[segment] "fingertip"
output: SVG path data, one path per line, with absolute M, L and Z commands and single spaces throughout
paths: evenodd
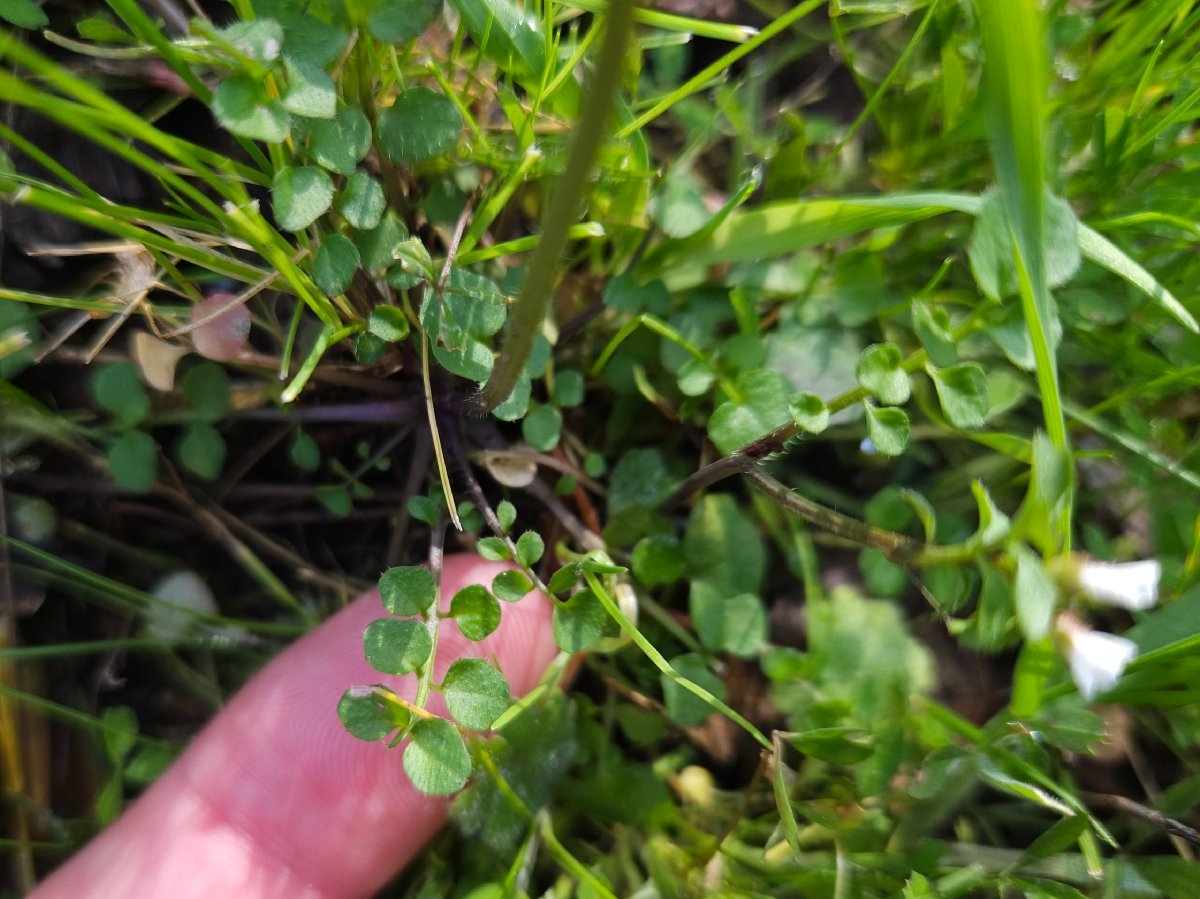
M 373 670 L 363 658 L 362 629 L 385 613 L 376 591 L 369 591 L 277 657 L 242 689 L 163 778 L 108 830 L 46 882 L 37 897 L 132 895 L 176 898 L 234 894 L 245 899 L 268 899 L 279 896 L 345 897 L 371 895 L 390 879 L 446 821 L 448 800 L 419 794 L 404 775 L 400 752 L 352 738 L 342 727 L 335 710 L 342 694 L 349 686 L 382 682 L 411 699 L 416 693 L 416 677 L 387 677 Z M 443 621 L 435 679 L 458 657 L 490 657 L 505 675 L 515 697 L 532 690 L 555 655 L 551 601 L 535 592 L 514 604 L 503 603 L 500 628 L 483 641 L 472 643 L 449 620 Z M 489 584 L 507 565 L 464 554 L 445 558 L 442 583 L 445 600 L 470 583 Z M 429 709 L 446 714 L 437 693 Z

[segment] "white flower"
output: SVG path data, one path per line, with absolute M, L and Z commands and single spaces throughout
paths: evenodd
M 181 569 L 172 572 L 161 578 L 149 591 L 158 601 L 147 605 L 145 612 L 147 629 L 155 636 L 167 641 L 181 640 L 195 622 L 198 614 L 215 615 L 220 613 L 211 591 L 203 580 L 193 572 Z
M 1082 696 L 1088 700 L 1113 688 L 1129 663 L 1138 655 L 1137 645 L 1127 638 L 1092 630 L 1071 615 L 1060 615 L 1057 621 L 1057 630 L 1065 642 L 1068 665 L 1073 679 Z
M 1158 602 L 1158 583 L 1162 576 L 1162 565 L 1155 559 L 1148 559 L 1143 562 L 1124 562 L 1116 565 L 1088 560 L 1079 566 L 1079 589 L 1098 602 L 1136 611 L 1149 608 Z

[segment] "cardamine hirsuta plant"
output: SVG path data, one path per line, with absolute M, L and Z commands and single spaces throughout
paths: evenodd
M 0 366 L 10 610 L 0 662 L 0 737 L 14 752 L 6 784 L 22 810 L 10 839 L 22 890 L 155 779 L 210 712 L 222 732 L 228 695 L 288 641 L 317 629 L 231 702 L 248 760 L 292 753 L 290 768 L 307 771 L 304 744 L 262 747 L 288 723 L 383 773 L 455 825 L 392 888 L 403 896 L 1180 896 L 1195 892 L 1200 583 L 1196 233 L 1193 86 L 1200 13 L 1193 3 L 805 2 L 783 6 L 530 0 L 235 0 L 220 10 L 114 0 L 92 13 L 13 0 L 0 6 L 2 238 Z M 307 708 L 278 672 L 332 631 L 353 667 Z M 72 723 L 35 732 L 56 759 L 91 753 L 91 774 L 42 776 L 15 730 L 21 706 Z M 329 791 L 345 822 L 412 824 L 381 790 L 365 802 Z M 513 661 L 509 630 L 543 626 L 541 649 Z M 269 688 L 272 712 L 239 713 Z M 276 765 L 278 796 L 299 795 Z

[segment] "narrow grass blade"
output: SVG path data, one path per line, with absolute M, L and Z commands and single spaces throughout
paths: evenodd
M 1114 244 L 1098 232 L 1080 223 L 1078 234 L 1080 250 L 1086 258 L 1109 270 L 1143 292 L 1151 300 L 1192 332 L 1200 332 L 1197 321 L 1173 294 L 1139 264 L 1123 252 Z

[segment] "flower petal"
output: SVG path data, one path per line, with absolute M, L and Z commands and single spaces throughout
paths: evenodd
M 1120 636 L 1091 630 L 1080 624 L 1074 624 L 1067 629 L 1060 625 L 1060 631 L 1066 636 L 1068 643 L 1068 663 L 1072 677 L 1081 694 L 1088 700 L 1113 688 L 1129 663 L 1137 656 L 1138 648 L 1132 641 Z
M 1152 607 L 1158 601 L 1158 588 L 1161 577 L 1161 565 L 1156 559 L 1116 564 L 1087 560 L 1079 565 L 1077 575 L 1080 589 L 1090 597 L 1098 602 L 1131 610 L 1144 610 Z

